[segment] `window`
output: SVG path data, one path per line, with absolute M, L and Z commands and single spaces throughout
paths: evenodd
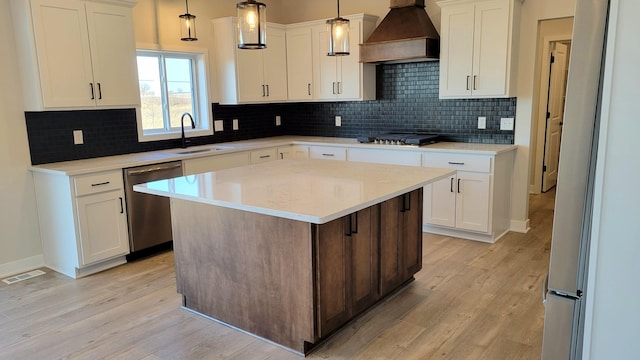
M 185 120 L 185 131 L 190 136 L 207 135 L 212 134 L 209 117 L 210 107 L 206 89 L 206 82 L 204 58 L 202 54 L 192 53 L 142 50 L 138 50 L 137 55 L 138 76 L 141 102 L 138 125 L 141 141 L 175 138 L 180 137 L 182 114 L 187 113 L 191 114 L 196 123 L 196 130 L 191 129 L 191 124 Z

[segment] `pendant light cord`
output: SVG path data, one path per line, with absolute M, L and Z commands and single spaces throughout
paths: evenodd
M 189 14 L 188 5 L 188 0 L 185 0 L 186 14 Z
M 341 1 L 337 0 L 337 8 L 338 18 L 340 18 L 340 2 Z

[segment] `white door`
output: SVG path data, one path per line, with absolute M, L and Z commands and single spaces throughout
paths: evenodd
M 287 65 L 286 42 L 285 32 L 283 30 L 271 28 L 269 31 L 267 48 L 263 50 L 247 50 L 252 51 L 264 52 L 263 59 L 264 83 L 266 87 L 266 96 L 265 100 L 270 101 L 283 100 L 287 100 Z
M 294 100 L 309 100 L 313 98 L 313 73 L 312 36 L 310 26 L 304 28 L 288 30 L 286 34 L 287 59 L 288 91 L 289 99 Z
M 123 202 L 125 197 L 122 191 L 112 191 L 104 193 L 77 198 L 77 209 L 80 235 L 81 263 L 86 265 L 117 256 L 129 253 L 129 248 L 127 220 Z
M 317 78 L 314 78 L 315 93 L 317 99 L 332 99 L 336 98 L 337 68 L 337 57 L 331 56 L 327 56 L 329 44 L 329 33 L 324 24 L 313 28 L 314 34 L 313 38 L 314 42 L 314 68 L 318 69 L 314 72 Z
M 266 88 L 263 79 L 263 50 L 236 49 L 237 62 L 238 94 L 240 102 L 261 102 L 266 100 Z
M 564 118 L 564 103 L 566 88 L 568 45 L 560 43 L 555 43 L 555 48 L 552 52 L 553 59 L 551 66 L 549 85 L 549 97 L 547 106 L 548 112 L 546 128 L 542 192 L 546 192 L 555 186 L 557 182 L 559 158 L 562 130 L 562 126 Z
M 42 84 L 43 99 L 45 108 L 69 107 L 95 107 L 95 99 L 92 95 L 93 79 L 89 41 L 84 4 L 80 1 L 70 0 L 32 0 L 32 13 L 34 24 L 36 45 L 38 54 L 39 68 Z
M 361 41 L 360 36 L 362 32 L 362 21 L 350 21 L 350 55 L 337 57 L 339 67 L 338 71 L 339 77 L 337 80 L 339 83 L 337 87 L 338 89 L 338 97 L 346 99 L 356 99 L 360 98 L 361 86 L 360 80 L 362 71 L 361 69 L 363 65 L 359 61 L 359 45 Z
M 139 96 L 134 30 L 131 9 L 125 7 L 87 2 L 86 4 L 88 25 L 96 96 L 98 105 L 136 105 L 140 103 Z
M 423 223 L 441 226 L 455 227 L 456 207 L 456 194 L 457 178 L 455 175 L 448 178 L 443 179 L 428 185 L 424 187 L 423 194 L 424 199 L 423 204 Z
M 504 96 L 506 88 L 506 78 L 509 25 L 509 7 L 508 2 L 498 0 L 481 2 L 476 5 L 473 56 L 473 75 L 470 81 L 473 95 L 482 96 Z
M 473 50 L 474 20 L 474 4 L 463 4 L 465 5 L 448 6 L 443 8 L 441 13 L 442 23 L 441 33 L 440 94 L 441 97 L 466 95 L 471 95 L 471 85 Z
M 491 191 L 491 175 L 487 174 L 458 171 L 457 175 L 456 194 L 456 228 L 486 233 L 489 232 L 489 218 Z

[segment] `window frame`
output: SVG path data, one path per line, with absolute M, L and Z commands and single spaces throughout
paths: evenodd
M 196 129 L 192 129 L 188 124 L 185 124 L 185 136 L 190 137 L 214 135 L 213 124 L 212 103 L 210 98 L 209 83 L 207 73 L 208 55 L 208 50 L 199 48 L 187 47 L 177 47 L 169 48 L 146 44 L 137 44 L 136 57 L 141 56 L 150 55 L 173 58 L 192 59 L 192 91 L 193 97 L 194 119 L 196 119 Z M 163 119 L 165 129 L 143 130 L 141 107 L 141 102 L 136 108 L 136 112 L 138 132 L 138 138 L 140 142 L 163 140 L 172 139 L 177 139 L 181 137 L 181 127 L 171 128 L 167 118 Z M 163 106 L 163 117 L 166 117 L 166 112 L 168 105 L 166 102 L 167 97 L 166 88 L 166 74 L 161 74 Z M 160 71 L 163 73 L 164 64 Z M 168 124 L 169 128 L 165 128 Z

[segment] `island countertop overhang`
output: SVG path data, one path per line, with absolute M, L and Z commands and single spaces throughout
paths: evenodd
M 273 216 L 317 224 L 323 224 L 419 188 L 431 183 L 455 174 L 455 170 L 448 169 L 417 167 L 323 160 L 303 160 L 283 160 L 151 182 L 134 186 L 134 190 L 140 192 Z

